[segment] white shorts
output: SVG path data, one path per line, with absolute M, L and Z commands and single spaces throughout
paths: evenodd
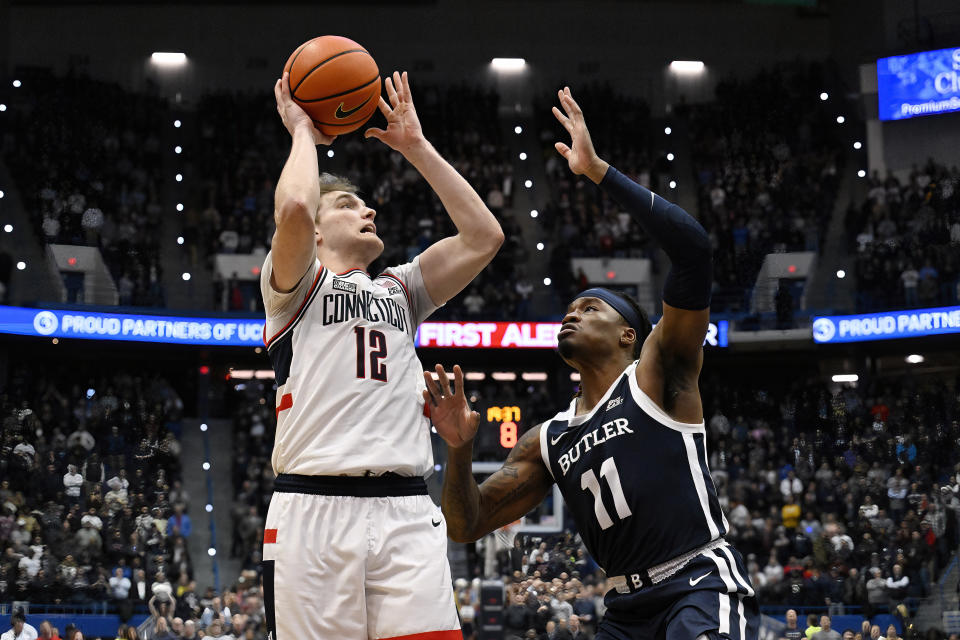
M 393 491 L 377 489 L 303 488 L 302 483 L 312 483 L 314 478 L 280 475 L 271 500 L 265 526 L 263 560 L 263 593 L 270 640 L 300 640 L 304 638 L 348 640 L 386 639 L 423 640 L 462 640 L 456 609 L 448 561 L 446 524 L 441 512 L 428 495 L 382 496 Z M 377 478 L 332 478 L 338 486 L 357 481 L 362 485 Z M 332 493 L 359 493 L 365 497 L 353 495 L 328 495 Z M 303 490 L 325 494 L 292 492 Z

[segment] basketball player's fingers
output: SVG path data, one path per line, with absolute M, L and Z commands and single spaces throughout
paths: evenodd
M 370 138 L 372 137 L 382 141 L 382 136 L 386 133 L 384 130 L 377 128 L 368 128 L 364 133 L 364 138 Z
M 412 104 L 412 95 L 409 82 L 408 74 L 405 70 L 401 76 L 402 81 L 403 95 L 405 101 Z
M 282 97 L 286 100 L 290 100 L 290 93 L 289 72 L 285 72 L 282 79 L 281 86 L 281 93 Z
M 281 98 L 281 86 L 282 80 L 277 78 L 274 88 L 274 92 L 276 101 L 279 109 Z
M 553 113 L 557 119 L 561 124 L 568 132 L 572 132 L 572 125 L 569 118 L 565 115 L 555 106 L 551 108 Z
M 450 383 L 449 378 L 445 370 L 441 364 L 437 364 L 435 368 L 439 378 L 440 387 L 442 391 L 442 395 L 453 395 L 450 390 Z
M 433 406 L 436 406 L 436 404 L 433 400 L 432 395 L 426 390 L 422 390 L 422 394 L 425 404 Z
M 400 102 L 404 102 L 404 91 L 402 79 L 400 73 L 397 71 L 393 71 L 393 84 L 397 92 L 397 97 Z
M 567 93 L 563 100 L 566 109 L 568 113 L 577 118 L 582 118 L 583 116 L 582 110 L 574 99 L 571 94 Z
M 438 405 L 441 395 L 440 390 L 432 376 L 431 372 L 425 371 L 424 374 L 424 379 L 427 386 L 427 392 L 429 393 L 431 401 L 434 406 Z
M 462 368 L 458 365 L 454 365 L 453 371 L 454 375 L 454 388 L 453 392 L 455 396 L 460 397 L 464 397 L 463 378 Z
M 555 145 L 556 150 L 566 159 L 567 159 L 570 152 L 570 148 L 562 142 L 556 142 Z
M 379 97 L 378 107 L 381 113 L 388 119 L 392 112 L 392 109 L 382 97 Z
M 399 102 L 399 98 L 394 84 L 392 78 L 388 76 L 385 81 L 384 84 L 389 100 L 390 105 L 394 108 L 398 107 Z

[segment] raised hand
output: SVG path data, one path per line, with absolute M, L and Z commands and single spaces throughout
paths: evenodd
M 598 184 L 602 179 L 608 166 L 606 162 L 599 158 L 596 153 L 580 107 L 573 98 L 568 86 L 558 93 L 563 112 L 554 105 L 551 111 L 571 136 L 571 145 L 557 141 L 555 145 L 556 150 L 566 159 L 572 172 L 578 175 L 585 175 Z
M 392 77 L 387 77 L 384 84 L 389 101 L 389 105 L 381 96 L 379 103 L 379 108 L 387 120 L 387 129 L 369 128 L 364 133 L 365 138 L 376 138 L 393 149 L 405 155 L 425 141 L 420 123 L 414 107 L 407 72 L 400 73 L 395 71 Z
M 285 127 L 292 136 L 298 128 L 305 128 L 309 129 L 316 145 L 330 145 L 336 137 L 325 135 L 315 127 L 311 118 L 291 97 L 289 85 L 289 73 L 285 72 L 282 78 L 277 80 L 274 88 L 278 112 Z
M 480 415 L 471 409 L 464 394 L 462 370 L 459 365 L 454 365 L 454 386 L 451 392 L 449 377 L 441 364 L 435 367 L 439 380 L 435 381 L 430 372 L 423 372 L 427 388 L 423 393 L 425 401 L 430 404 L 431 419 L 439 435 L 446 441 L 449 446 L 457 448 L 463 446 L 472 440 L 476 433 L 480 420 Z

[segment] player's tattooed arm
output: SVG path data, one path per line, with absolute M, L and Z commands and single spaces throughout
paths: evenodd
M 442 506 L 451 539 L 458 542 L 470 542 L 520 518 L 532 510 L 547 496 L 553 482 L 543 462 L 540 451 L 540 425 L 529 430 L 519 439 L 501 468 L 489 477 L 478 487 L 472 475 L 472 444 L 457 449 L 449 448 L 448 469 L 444 479 Z
M 542 460 L 540 449 L 539 426 L 529 430 L 519 439 L 502 467 L 478 486 L 472 474 L 472 447 L 480 416 L 470 409 L 463 391 L 463 377 L 459 366 L 454 367 L 455 383 L 451 393 L 448 376 L 441 365 L 436 366 L 438 381 L 434 381 L 430 373 L 425 374 L 426 390 L 423 395 L 431 407 L 431 416 L 438 433 L 448 443 L 448 462 L 442 492 L 442 509 L 446 519 L 450 538 L 458 542 L 470 542 L 525 515 L 545 498 L 552 484 L 552 479 Z

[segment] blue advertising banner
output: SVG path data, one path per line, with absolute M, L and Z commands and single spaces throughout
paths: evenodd
M 814 318 L 812 325 L 813 341 L 820 344 L 858 342 L 960 333 L 960 306 L 950 307 L 895 311 L 857 315 L 831 316 L 822 316 Z
M 263 320 L 199 317 L 160 316 L 68 310 L 46 310 L 0 306 L 0 333 L 47 337 L 170 343 L 187 345 L 262 346 Z
M 907 55 L 882 58 L 877 61 L 879 116 L 880 120 L 895 120 L 956 111 L 960 111 L 960 48 L 950 48 Z

